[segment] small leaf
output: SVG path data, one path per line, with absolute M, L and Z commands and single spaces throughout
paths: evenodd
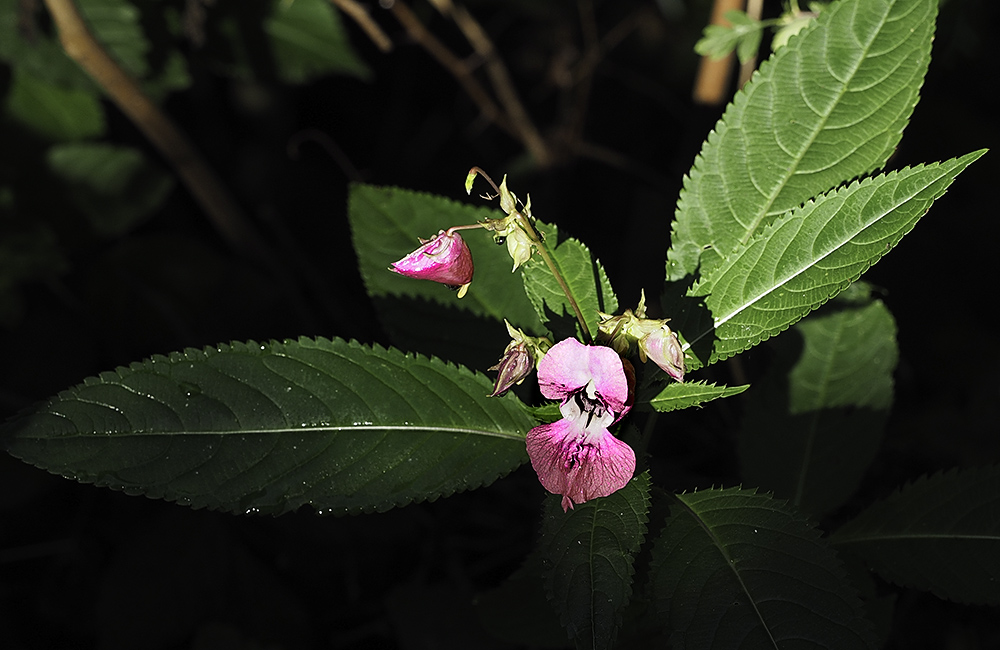
M 371 71 L 356 55 L 342 26 L 339 14 L 327 0 L 297 0 L 293 2 L 274 0 L 273 14 L 265 21 L 264 28 L 271 37 L 279 74 L 286 83 L 300 84 L 320 76 L 332 73 L 347 74 L 363 79 L 371 78 Z
M 908 168 L 866 179 L 825 195 L 783 216 L 744 246 L 738 249 L 690 290 L 690 296 L 708 296 L 704 302 L 713 315 L 716 341 L 708 363 L 728 358 L 782 331 L 844 289 L 899 242 L 966 167 L 986 152 L 982 150 L 948 161 Z
M 875 648 L 871 624 L 863 618 L 861 602 L 847 580 L 840 562 L 816 529 L 784 502 L 747 490 L 731 488 L 705 490 L 677 496 L 664 530 L 654 541 L 651 580 L 655 605 L 667 618 L 672 648 L 679 650 L 710 648 L 714 650 L 768 648 Z
M 832 4 L 794 40 L 774 54 L 733 101 L 704 144 L 687 178 L 678 202 L 667 261 L 667 279 L 678 282 L 700 269 L 702 276 L 713 271 L 735 250 L 788 210 L 833 187 L 882 167 L 895 149 L 914 106 L 929 62 L 938 0 L 847 0 Z
M 645 536 L 649 501 L 649 476 L 647 472 L 632 479 L 625 487 L 609 496 L 589 501 L 563 513 L 559 495 L 551 495 L 547 500 L 543 517 L 541 549 L 546 591 L 565 629 L 578 648 L 599 649 L 612 648 L 621 622 L 621 615 L 632 594 L 633 562 Z
M 765 380 L 755 384 L 755 398 L 749 401 L 738 441 L 744 482 L 768 490 L 815 516 L 824 515 L 845 502 L 856 489 L 879 448 L 893 395 L 893 374 L 898 356 L 894 319 L 881 301 L 871 299 L 867 286 L 855 285 L 818 311 L 793 326 L 796 337 L 785 335 L 776 339 L 777 357 Z
M 641 408 L 647 405 L 657 411 L 666 412 L 696 406 L 713 400 L 733 396 L 741 393 L 751 386 L 747 385 L 733 387 L 717 385 L 699 381 L 699 382 L 670 383 L 651 395 L 641 394 L 636 398 L 636 408 Z
M 97 94 L 85 90 L 67 89 L 48 83 L 15 68 L 12 85 L 6 99 L 6 111 L 8 116 L 41 136 L 51 140 L 78 140 L 100 136 L 105 130 L 104 115 Z
M 67 182 L 74 202 L 90 220 L 94 230 L 103 235 L 113 236 L 123 234 L 159 207 L 173 187 L 173 178 L 145 157 L 138 149 L 116 146 L 104 143 L 75 143 L 53 146 L 48 153 L 48 164 L 55 174 Z
M 617 299 L 604 270 L 599 261 L 594 259 L 585 245 L 573 238 L 562 238 L 556 225 L 537 222 L 536 229 L 542 232 L 554 262 L 565 280 L 589 327 L 586 338 L 594 338 L 600 318 L 598 312 L 613 313 L 618 309 Z M 580 326 L 573 309 L 560 285 L 540 254 L 536 253 L 524 266 L 523 277 L 524 289 L 539 318 L 558 340 L 568 336 L 581 336 Z
M 836 532 L 829 540 L 839 549 L 860 555 L 880 576 L 903 586 L 930 591 L 942 598 L 964 603 L 1000 605 L 1000 465 L 947 472 L 922 478 L 901 488 L 882 501 L 876 502 Z
M 242 513 L 282 513 L 307 504 L 321 512 L 341 513 L 384 510 L 416 501 L 430 500 L 487 484 L 526 461 L 524 434 L 535 423 L 513 396 L 487 398 L 493 386 L 486 376 L 433 359 L 338 340 L 302 339 L 295 341 L 236 344 L 157 357 L 89 379 L 9 421 L 0 430 L 0 439 L 12 455 L 55 473 L 84 482 L 191 505 Z

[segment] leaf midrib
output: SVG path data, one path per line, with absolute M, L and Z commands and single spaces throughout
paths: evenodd
M 463 435 L 476 435 L 522 442 L 525 438 L 522 434 L 465 427 L 402 425 L 371 425 L 315 426 L 297 428 L 270 428 L 219 430 L 151 431 L 145 432 L 82 432 L 53 436 L 25 435 L 18 436 L 23 440 L 36 440 L 59 441 L 79 438 L 92 440 L 97 436 L 102 436 L 106 439 L 187 436 L 206 436 L 288 434 L 314 434 L 369 431 L 388 431 L 429 432 Z
M 839 105 L 841 99 L 863 63 L 867 60 L 867 55 L 872 45 L 877 38 L 886 22 L 891 8 L 889 4 L 881 21 L 866 45 L 860 50 L 861 54 L 851 72 L 841 84 L 841 89 L 838 93 L 835 101 L 831 102 L 831 108 L 825 115 L 821 116 L 815 128 L 805 144 L 794 159 L 794 164 L 788 166 L 783 179 L 774 189 L 764 205 L 759 209 L 758 214 L 739 241 L 738 248 L 746 245 L 755 233 L 764 219 L 769 216 L 770 208 L 787 183 L 795 174 L 802 160 L 826 125 L 830 117 Z M 828 65 L 826 72 L 830 72 Z
M 864 222 L 861 227 L 853 231 L 816 256 L 810 257 L 806 264 L 796 269 L 779 280 L 772 280 L 768 288 L 749 300 L 745 300 L 730 313 L 713 319 L 713 329 L 705 332 L 691 342 L 692 344 L 707 334 L 723 325 L 799 276 L 813 268 L 819 263 L 840 250 L 861 234 L 903 205 L 909 202 L 928 187 L 946 176 L 950 170 L 938 167 L 939 175 L 932 180 L 922 185 L 913 192 L 901 197 L 889 207 L 876 213 L 873 218 Z M 894 182 L 898 187 L 899 175 L 890 181 L 880 184 L 875 190 L 883 189 Z M 864 188 L 865 184 L 860 184 L 852 191 L 844 195 L 845 200 Z M 732 262 L 718 271 L 719 277 L 723 277 L 732 267 Z M 840 213 L 839 209 L 826 222 L 827 224 Z M 808 215 L 795 217 L 803 222 Z M 741 255 L 735 255 L 732 260 L 737 261 Z M 748 247 L 739 252 L 745 253 Z M 918 171 L 918 167 L 911 170 Z

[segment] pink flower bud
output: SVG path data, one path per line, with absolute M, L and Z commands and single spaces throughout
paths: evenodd
M 473 277 L 474 267 L 470 250 L 458 232 L 441 230 L 432 240 L 421 240 L 422 246 L 402 259 L 392 264 L 390 270 L 407 277 L 430 280 L 458 289 L 458 298 L 464 296 Z
M 498 371 L 498 375 L 494 385 L 494 390 L 490 397 L 502 396 L 516 384 L 520 384 L 535 368 L 535 361 L 525 342 L 512 342 L 506 349 L 500 363 L 488 369 Z
M 684 353 L 677 337 L 666 325 L 662 326 L 640 338 L 638 344 L 640 356 L 643 360 L 647 358 L 651 360 L 672 378 L 679 382 L 683 381 L 685 370 Z

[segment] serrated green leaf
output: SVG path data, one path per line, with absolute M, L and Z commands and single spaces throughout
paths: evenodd
M 872 505 L 837 531 L 830 540 L 837 548 L 859 555 L 881 576 L 900 585 L 930 591 L 942 598 L 967 603 L 999 605 L 1000 599 L 1000 465 L 963 470 L 955 470 L 920 479 L 901 488 L 885 499 Z
M 467 294 L 461 299 L 441 284 L 403 277 L 388 270 L 389 266 L 419 246 L 419 238 L 427 239 L 452 226 L 473 224 L 497 216 L 495 210 L 458 203 L 442 197 L 402 189 L 356 184 L 351 186 L 348 212 L 361 275 L 388 334 L 396 345 L 485 368 L 497 362 L 510 339 L 502 322 L 504 318 L 529 333 L 542 334 L 543 328 L 526 296 L 518 273 L 511 273 L 512 261 L 505 247 L 496 245 L 487 230 L 462 231 L 474 259 L 475 273 Z
M 15 68 L 12 85 L 6 99 L 6 112 L 9 117 L 42 137 L 52 140 L 71 141 L 100 136 L 105 130 L 104 114 L 96 94 L 85 90 L 67 89 L 49 83 Z
M 708 364 L 732 356 L 785 329 L 840 292 L 896 245 L 946 190 L 960 172 L 986 152 L 982 150 L 948 161 L 903 169 L 863 180 L 822 196 L 779 218 L 688 291 L 690 296 L 707 296 L 705 303 L 713 317 L 715 341 Z
M 128 231 L 158 207 L 170 192 L 174 184 L 172 177 L 145 157 L 138 149 L 102 143 L 72 143 L 50 147 L 47 158 L 50 169 L 68 184 L 74 202 L 89 219 L 95 231 L 103 235 L 115 236 Z
M 739 92 L 709 136 L 684 183 L 675 216 L 667 265 L 667 278 L 673 282 L 695 274 L 700 262 L 702 276 L 715 270 L 731 252 L 771 223 L 776 217 L 836 185 L 882 167 L 895 148 L 915 104 L 929 60 L 938 0 L 846 0 L 831 5 L 816 21 L 766 61 L 745 89 Z
M 666 616 L 672 648 L 683 650 L 709 648 L 713 650 L 771 648 L 874 648 L 874 636 L 855 591 L 848 584 L 840 562 L 814 527 L 785 502 L 747 490 L 733 488 L 705 490 L 677 496 L 663 532 L 654 540 L 651 584 L 657 609 Z
M 287 83 L 300 84 L 320 76 L 333 73 L 347 74 L 363 79 L 371 78 L 371 71 L 355 54 L 337 12 L 328 0 L 297 0 L 293 2 L 274 0 L 273 14 L 264 22 L 264 28 L 270 37 L 280 77 Z
M 731 387 L 723 385 L 719 386 L 701 381 L 696 382 L 670 383 L 658 390 L 654 388 L 650 394 L 640 394 L 636 399 L 635 404 L 636 408 L 649 407 L 657 411 L 666 412 L 696 406 L 717 399 L 736 395 L 745 391 L 749 385 Z
M 236 344 L 157 357 L 89 379 L 9 421 L 0 430 L 0 439 L 10 454 L 55 473 L 84 482 L 191 505 L 242 513 L 281 513 L 307 504 L 321 512 L 341 513 L 383 510 L 489 484 L 526 460 L 524 435 L 534 422 L 513 396 L 487 398 L 493 386 L 487 377 L 435 359 L 345 341 L 303 338 L 296 341 Z
M 541 547 L 545 586 L 550 600 L 569 636 L 579 648 L 612 648 L 621 622 L 621 613 L 629 601 L 632 591 L 633 562 L 646 533 L 647 514 L 649 507 L 649 476 L 647 472 L 632 479 L 625 487 L 609 496 L 589 501 L 563 513 L 558 494 L 547 499 L 543 517 Z
M 600 319 L 598 312 L 615 313 L 618 308 L 617 299 L 604 270 L 599 261 L 593 258 L 588 248 L 577 240 L 569 237 L 561 238 L 557 225 L 537 222 L 536 229 L 542 232 L 554 263 L 563 277 L 589 326 L 589 332 L 584 336 L 574 310 L 555 277 L 540 255 L 536 253 L 523 267 L 524 290 L 539 318 L 557 339 L 573 336 L 594 339 Z
M 871 299 L 867 286 L 854 285 L 835 300 L 796 324 L 791 332 L 776 340 L 777 356 L 767 376 L 755 385 L 755 398 L 749 401 L 738 443 L 744 483 L 768 490 L 818 518 L 844 503 L 859 485 L 863 475 L 878 451 L 893 395 L 893 375 L 898 357 L 895 322 L 883 302 Z

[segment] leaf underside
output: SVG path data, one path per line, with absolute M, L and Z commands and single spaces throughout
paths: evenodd
M 885 499 L 872 505 L 835 533 L 830 540 L 838 549 L 854 553 L 864 559 L 874 571 L 890 581 L 908 587 L 930 591 L 942 598 L 964 603 L 1000 605 L 1000 465 L 962 470 L 955 470 L 920 479 L 903 487 Z
M 912 167 L 866 179 L 819 197 L 775 221 L 692 288 L 689 295 L 702 297 L 713 318 L 715 341 L 707 364 L 730 357 L 780 332 L 843 290 L 898 243 L 946 190 L 960 172 L 986 152 L 982 150 L 944 162 Z
M 733 488 L 705 490 L 677 496 L 664 530 L 654 541 L 651 577 L 654 601 L 671 633 L 671 647 L 679 650 L 709 648 L 714 650 L 762 648 L 874 648 L 874 637 L 870 623 L 863 618 L 861 602 L 847 581 L 840 562 L 816 529 L 784 502 L 747 490 Z
M 526 458 L 523 435 L 534 423 L 514 397 L 488 398 L 492 387 L 489 378 L 442 361 L 344 341 L 302 338 L 296 341 L 233 344 L 160 356 L 91 378 L 9 421 L 0 430 L 0 439 L 11 454 L 54 473 L 81 481 L 189 505 L 243 513 L 281 513 L 308 504 L 322 513 L 378 511 L 485 485 L 519 466 Z
M 854 0 L 831 4 L 819 18 L 762 65 L 745 89 L 739 92 L 706 141 L 686 180 L 678 202 L 667 261 L 667 279 L 675 282 L 694 275 L 700 265 L 703 276 L 722 264 L 729 254 L 758 233 L 781 214 L 850 179 L 860 177 L 882 167 L 896 147 L 915 104 L 929 62 L 937 5 L 937 0 Z

